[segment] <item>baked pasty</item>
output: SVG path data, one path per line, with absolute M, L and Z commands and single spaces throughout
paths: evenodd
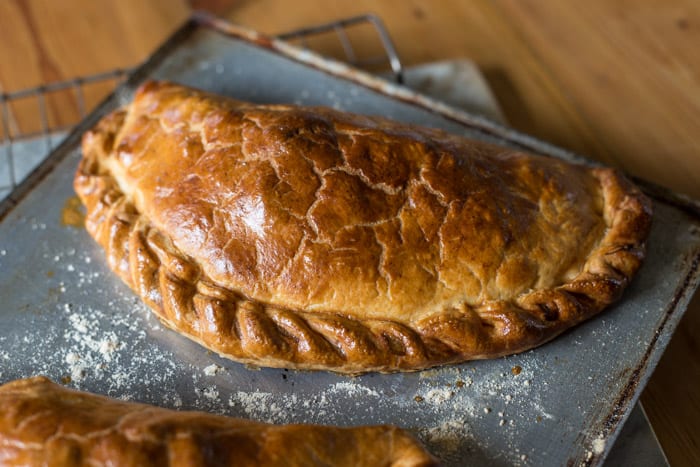
M 224 466 L 391 466 L 400 467 L 437 465 L 437 461 L 407 432 L 390 425 L 346 428 L 314 425 L 274 425 L 198 412 L 180 412 L 137 403 L 127 402 L 63 388 L 42 376 L 16 381 L 0 386 L 0 463 L 4 466 L 136 466 L 140 467 L 173 465 L 185 467 Z
M 139 89 L 130 105 L 109 115 L 83 136 L 83 158 L 75 178 L 75 189 L 87 208 L 86 228 L 105 249 L 110 267 L 148 304 L 165 324 L 223 356 L 255 365 L 348 372 L 414 370 L 445 363 L 500 356 L 533 348 L 599 311 L 619 297 L 643 259 L 651 217 L 650 201 L 614 169 L 585 167 L 454 136 L 441 131 L 327 109 L 245 103 L 165 82 L 148 82 Z

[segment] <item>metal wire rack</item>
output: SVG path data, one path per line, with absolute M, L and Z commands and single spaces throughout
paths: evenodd
M 43 161 L 70 128 L 77 123 L 98 103 L 126 78 L 130 69 L 116 69 L 107 72 L 56 82 L 12 92 L 0 94 L 0 201 L 4 198 Z M 393 43 L 381 19 L 374 15 L 368 14 L 295 30 L 277 35 L 278 38 L 370 71 L 389 73 L 394 80 L 401 83 L 403 79 L 402 66 Z M 364 50 L 379 51 L 374 55 L 366 57 L 358 53 L 357 43 L 361 43 Z
M 309 38 L 329 33 L 333 33 L 341 44 L 344 55 L 344 61 L 360 68 L 372 67 L 377 65 L 384 66 L 388 65 L 395 81 L 403 84 L 403 68 L 392 40 L 382 21 L 378 16 L 371 14 L 359 16 L 343 19 L 328 23 L 301 29 L 278 35 L 279 39 L 290 41 L 299 40 L 304 48 L 310 48 Z M 381 44 L 381 54 L 368 57 L 360 57 L 356 52 L 351 38 L 348 33 L 349 30 L 359 26 L 371 26 Z

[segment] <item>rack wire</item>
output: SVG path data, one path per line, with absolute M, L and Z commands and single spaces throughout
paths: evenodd
M 0 94 L 0 201 L 4 198 L 43 161 L 71 128 L 129 75 L 130 69 L 115 69 L 107 72 L 60 81 L 11 92 Z M 369 71 L 386 73 L 397 82 L 403 82 L 403 69 L 396 50 L 389 34 L 381 19 L 375 15 L 366 14 L 282 33 L 276 37 L 329 57 L 344 61 L 352 65 Z M 379 52 L 368 57 L 360 55 L 360 48 Z
M 300 41 L 303 47 L 310 49 L 309 38 L 329 33 L 334 33 L 339 42 L 344 53 L 343 60 L 352 65 L 361 68 L 373 67 L 377 65 L 384 66 L 388 64 L 394 80 L 398 83 L 403 83 L 403 68 L 394 44 L 387 30 L 382 21 L 378 16 L 371 14 L 365 14 L 311 27 L 299 29 L 278 35 L 279 39 L 290 41 Z M 382 54 L 366 57 L 360 57 L 355 50 L 349 31 L 357 26 L 371 26 L 381 44 Z

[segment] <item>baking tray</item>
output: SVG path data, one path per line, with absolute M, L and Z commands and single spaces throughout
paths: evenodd
M 0 382 L 39 373 L 89 391 L 181 409 L 197 409 L 279 423 L 303 422 L 345 425 L 392 423 L 412 430 L 448 465 L 461 465 L 468 461 L 483 465 L 597 465 L 602 463 L 697 285 L 700 254 L 700 222 L 698 205 L 644 182 L 643 187 L 655 198 L 655 215 L 646 262 L 622 302 L 543 347 L 519 355 L 406 374 L 370 374 L 352 378 L 324 372 L 302 372 L 251 368 L 224 360 L 161 326 L 141 302 L 107 269 L 102 252 L 84 230 L 64 221 L 74 208 L 72 176 L 80 156 L 79 136 L 107 112 L 129 101 L 135 87 L 146 78 L 163 78 L 256 102 L 290 102 L 327 105 L 361 113 L 378 114 L 567 159 L 579 157 L 480 118 L 471 116 L 349 67 L 205 16 L 195 16 L 71 133 L 43 164 L 0 205 Z

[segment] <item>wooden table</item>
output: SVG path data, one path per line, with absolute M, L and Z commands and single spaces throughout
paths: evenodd
M 216 12 L 229 19 L 271 34 L 361 13 L 374 12 L 385 21 L 405 65 L 467 56 L 480 66 L 499 101 L 509 122 L 516 128 L 700 199 L 700 80 L 700 4 L 689 0 L 635 0 L 574 2 L 524 0 L 478 1 L 448 0 L 355 0 L 351 2 L 324 0 L 240 0 L 193 0 L 193 4 Z M 137 64 L 189 14 L 191 5 L 186 1 L 144 0 L 5 0 L 0 3 L 0 91 L 10 91 L 48 82 Z M 700 465 L 700 299 L 696 296 L 641 399 L 671 465 Z M 48 102 L 54 120 L 70 122 L 75 109 L 63 108 L 60 98 Z

